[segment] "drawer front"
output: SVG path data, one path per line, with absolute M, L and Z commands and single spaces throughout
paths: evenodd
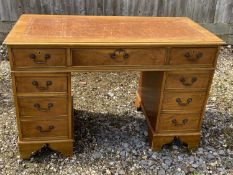
M 69 129 L 68 128 L 68 124 L 67 120 L 63 119 L 56 119 L 54 120 L 22 120 L 20 121 L 22 137 L 25 138 L 36 138 L 34 139 L 49 137 L 63 137 L 68 138 Z
M 48 92 L 62 92 L 66 93 L 67 91 L 68 76 L 65 75 L 61 76 L 48 76 L 50 75 L 43 76 L 39 76 L 37 75 L 33 76 L 29 75 L 31 76 L 16 76 L 15 81 L 16 79 L 17 91 L 17 92 L 22 93 L 29 93 Z
M 120 49 L 113 48 L 109 49 L 76 49 L 72 50 L 72 62 L 73 66 L 86 66 L 105 65 L 162 65 L 164 64 L 165 56 L 165 49 L 161 48 L 147 49 Z
M 37 67 L 62 66 L 66 66 L 66 50 L 64 49 L 12 49 L 14 65 L 16 68 L 25 67 Z
M 193 89 L 191 88 L 198 89 L 207 89 L 208 85 L 213 73 L 211 72 L 197 73 L 183 72 L 181 73 L 169 72 L 167 75 L 165 86 L 165 89 Z
M 183 93 L 175 92 L 168 92 L 164 93 L 163 101 L 162 110 L 181 110 L 196 111 L 200 111 L 202 108 L 206 97 L 205 93 L 187 93 L 181 92 Z
M 177 65 L 184 64 L 197 64 L 212 65 L 214 64 L 215 56 L 216 58 L 217 48 L 172 48 L 170 54 L 170 59 L 169 63 L 172 64 L 179 64 Z
M 193 130 L 198 130 L 199 128 L 199 126 L 200 114 L 161 114 L 160 116 L 159 127 L 159 131 L 170 131 L 174 132 L 176 131 Z
M 56 115 L 54 116 L 61 115 L 67 115 L 67 109 L 68 101 L 66 97 L 18 97 L 19 115 L 22 116 L 51 116 Z

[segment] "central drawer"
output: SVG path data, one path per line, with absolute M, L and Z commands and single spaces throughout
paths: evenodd
M 19 110 L 19 115 L 22 116 L 54 116 L 67 115 L 68 111 L 67 109 L 68 109 L 67 97 L 19 97 L 17 98 L 18 102 Z
M 107 65 L 122 65 L 120 66 L 129 65 L 163 65 L 165 61 L 165 49 L 163 48 L 155 48 L 143 49 L 129 48 L 125 49 L 121 48 L 107 48 L 103 49 L 99 48 L 100 49 L 94 48 L 89 49 L 85 48 L 82 48 L 78 49 L 73 49 L 72 52 L 72 65 L 75 66 L 86 66 Z

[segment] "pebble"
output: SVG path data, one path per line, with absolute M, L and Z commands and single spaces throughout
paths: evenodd
M 170 159 L 166 159 L 164 162 L 166 165 L 170 167 L 172 164 L 172 160 Z
M 144 131 L 144 136 L 148 136 L 148 132 L 146 131 Z
M 165 170 L 167 170 L 169 167 L 167 164 L 163 163 L 162 164 L 162 168 Z
M 194 168 L 196 168 L 200 165 L 196 164 L 192 164 L 193 169 Z
M 166 174 L 165 170 L 161 169 L 158 171 L 158 175 L 165 175 Z
M 100 159 L 102 155 L 100 154 L 102 153 L 96 152 L 94 153 L 93 153 L 92 157 L 95 159 Z
M 157 159 L 158 157 L 158 153 L 156 152 L 154 152 L 151 157 L 154 159 Z
M 17 148 L 17 132 L 11 87 L 10 66 L 5 56 L 3 58 L 2 54 L 6 55 L 5 47 L 0 47 L 0 111 L 0 170 L 1 174 L 62 174 L 87 175 L 91 174 L 95 175 L 102 174 L 115 175 L 134 174 L 158 174 L 162 175 L 169 174 L 181 175 L 186 174 L 194 174 L 200 172 L 204 174 L 232 174 L 233 160 L 233 134 L 233 123 L 232 116 L 233 112 L 232 97 L 233 85 L 232 87 L 233 61 L 232 48 L 226 48 L 222 49 L 215 74 L 212 88 L 210 93 L 213 98 L 209 99 L 202 127 L 201 140 L 200 147 L 195 151 L 188 152 L 186 148 L 179 145 L 173 145 L 158 151 L 152 151 L 149 145 L 147 127 L 145 118 L 141 112 L 136 112 L 133 102 L 137 88 L 139 74 L 135 72 L 80 73 L 72 73 L 72 89 L 74 96 L 74 121 L 75 133 L 74 156 L 70 158 L 65 158 L 58 153 L 54 153 L 47 149 L 35 154 L 30 160 L 24 161 L 19 158 Z M 89 86 L 85 86 L 87 81 Z
M 115 95 L 111 92 L 108 92 L 108 94 L 111 98 L 112 97 Z
M 124 170 L 121 170 L 117 173 L 120 175 L 125 175 L 126 174 Z

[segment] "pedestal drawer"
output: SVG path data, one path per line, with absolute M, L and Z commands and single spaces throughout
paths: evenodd
M 52 116 L 63 115 L 67 115 L 67 111 L 68 105 L 67 97 L 18 97 L 19 115 L 22 116 Z
M 215 57 L 216 59 L 217 48 L 172 48 L 170 53 L 170 57 L 169 64 L 176 64 L 178 65 L 183 64 L 181 65 L 188 64 L 196 64 L 213 65 L 214 63 Z
M 208 85 L 213 73 L 212 71 L 200 72 L 200 71 L 198 72 L 171 72 L 167 73 L 167 76 L 165 85 L 165 89 L 204 89 L 206 90 L 208 87 Z
M 69 77 L 65 74 L 30 74 L 20 75 L 22 74 L 18 74 L 15 76 L 17 91 L 19 93 L 30 93 L 53 92 L 57 93 L 58 92 L 62 92 L 67 93 L 68 85 L 68 79 Z
M 47 67 L 54 66 L 52 67 L 62 66 L 66 66 L 66 50 L 64 49 L 22 49 L 14 48 L 13 50 L 12 48 L 13 60 L 13 65 L 17 68 L 27 68 L 40 67 Z
M 117 48 L 95 49 L 89 48 L 91 49 L 73 49 L 72 52 L 72 62 L 73 66 L 86 66 L 107 65 L 123 65 L 121 66 L 130 65 L 162 65 L 164 64 L 165 56 L 165 49 L 163 48 L 142 49 L 124 48 Z
M 68 123 L 66 119 L 56 119 L 52 120 L 21 120 L 20 123 L 22 138 L 31 138 L 38 139 L 50 137 L 58 137 L 68 138 L 68 134 L 69 130 L 68 127 Z
M 199 126 L 200 114 L 194 114 L 190 113 L 192 114 L 162 114 L 160 115 L 159 124 L 159 132 L 164 132 L 162 131 L 170 132 L 168 131 L 177 132 L 191 130 L 198 130 L 199 128 Z
M 201 92 L 194 92 L 190 93 L 180 92 L 165 92 L 164 95 L 163 99 L 162 110 L 176 110 L 195 111 L 199 111 L 202 109 L 206 96 L 206 94 Z

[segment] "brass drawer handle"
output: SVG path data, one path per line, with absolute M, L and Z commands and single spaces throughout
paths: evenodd
M 192 77 L 190 82 L 187 82 L 187 79 L 185 77 L 181 77 L 180 80 L 181 83 L 186 86 L 190 86 L 195 82 L 197 81 L 197 77 Z
M 49 125 L 47 130 L 43 130 L 42 126 L 36 126 L 36 128 L 38 131 L 43 133 L 50 132 L 55 128 L 53 125 Z
M 175 126 L 182 126 L 188 123 L 188 119 L 181 120 L 183 121 L 180 123 L 178 123 L 176 119 L 173 119 L 172 122 L 174 125 Z
M 112 59 L 116 59 L 118 55 L 122 55 L 123 59 L 125 59 L 129 58 L 129 54 L 123 49 L 116 49 L 112 54 L 111 52 L 110 56 Z
M 39 86 L 39 85 L 38 81 L 34 80 L 32 81 L 32 85 L 36 87 L 37 89 L 42 91 L 47 90 L 48 90 L 49 86 L 53 85 L 52 84 L 52 81 L 48 80 L 47 82 L 46 80 L 46 86 L 45 87 Z
M 48 107 L 47 108 L 43 108 L 39 105 L 41 104 L 36 103 L 35 105 L 34 103 L 34 106 L 38 111 L 47 112 L 54 106 L 53 103 L 48 103 Z
M 203 53 L 201 52 L 199 52 L 195 54 L 194 51 L 192 53 L 188 52 L 187 51 L 184 55 L 187 60 L 191 61 L 195 61 L 203 57 Z
M 29 58 L 33 60 L 35 62 L 33 63 L 40 64 L 44 64 L 48 61 L 47 60 L 51 58 L 50 54 L 45 54 L 44 57 L 44 61 L 38 61 L 36 58 L 36 54 L 33 53 L 29 55 Z
M 185 101 L 187 102 L 181 102 L 183 101 L 179 98 L 176 98 L 176 102 L 181 106 L 186 106 L 192 102 L 192 98 L 189 98 Z

